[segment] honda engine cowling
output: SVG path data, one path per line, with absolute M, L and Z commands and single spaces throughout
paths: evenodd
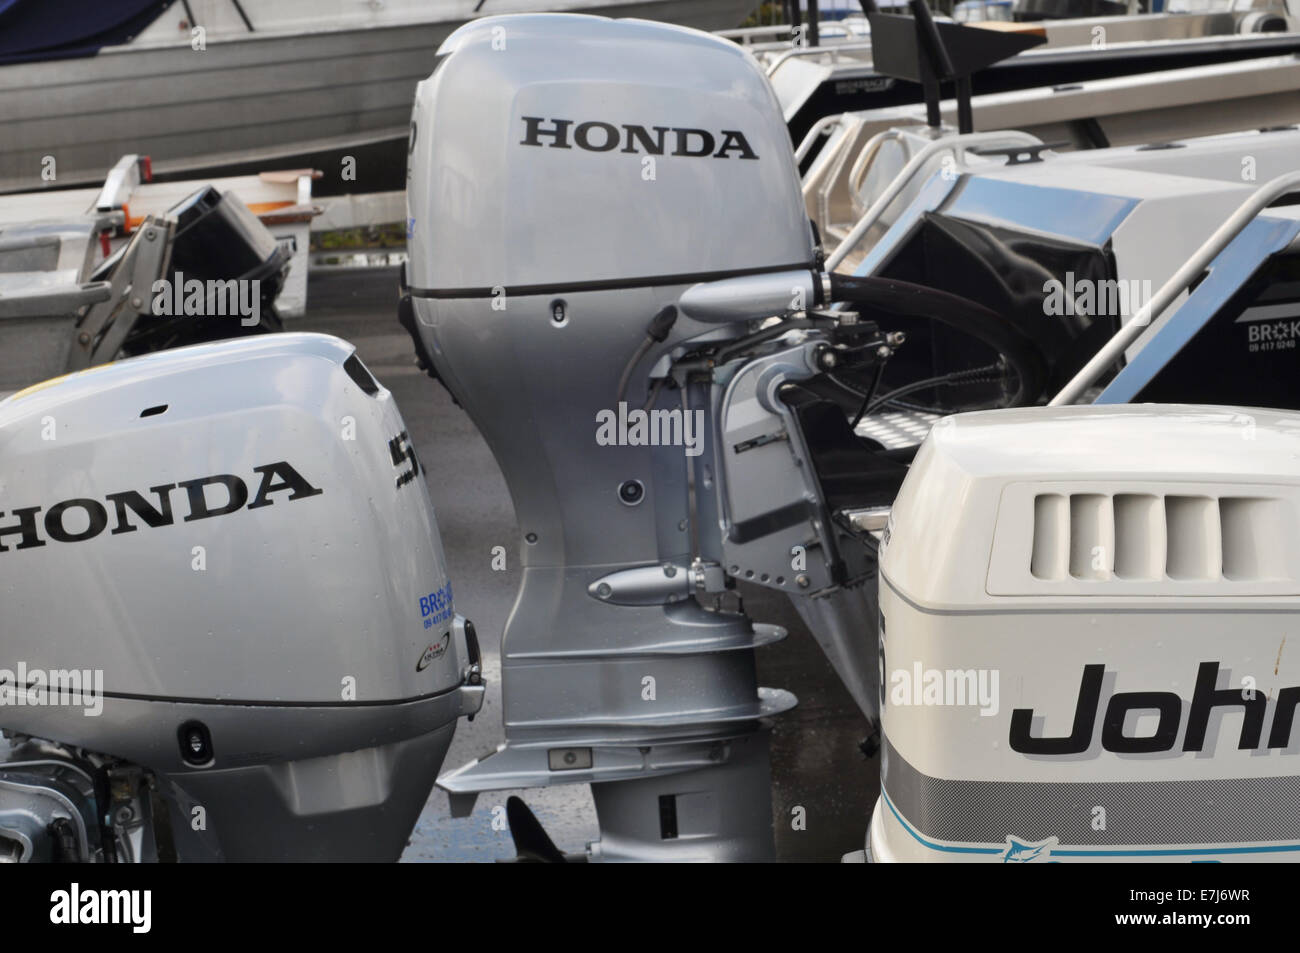
M 396 405 L 345 342 L 327 336 L 292 334 L 188 348 L 116 363 L 31 388 L 0 404 L 0 585 L 3 602 L 0 725 L 28 752 L 34 738 L 61 749 L 59 777 L 31 783 L 46 793 L 87 777 L 101 818 L 119 793 L 131 817 L 132 785 L 144 784 L 170 804 L 152 826 L 167 822 L 178 855 L 247 859 L 396 859 L 428 794 L 459 715 L 476 711 L 482 696 L 472 629 L 455 613 L 438 531 L 417 458 Z M 71 857 L 140 856 L 126 833 L 76 822 Z M 5 825 L 7 802 L 0 798 L 0 836 L 40 854 L 41 838 Z
M 874 645 L 845 619 L 870 619 L 861 585 L 844 613 L 843 586 L 863 583 L 834 551 L 835 534 L 802 440 L 767 440 L 793 412 L 776 398 L 782 381 L 817 375 L 829 318 L 798 341 L 750 336 L 763 318 L 804 313 L 820 296 L 814 235 L 804 213 L 792 150 L 778 104 L 760 69 L 742 48 L 712 36 L 658 24 L 575 16 L 489 17 L 461 28 L 444 43 L 435 73 L 418 88 L 412 121 L 408 195 L 409 257 L 401 312 L 422 360 L 473 418 L 495 453 L 511 491 L 519 524 L 523 581 L 501 645 L 506 743 L 496 754 L 441 777 L 459 811 L 480 791 L 569 782 L 591 782 L 603 834 L 590 856 L 609 859 L 762 859 L 773 853 L 766 741 L 760 720 L 796 703 L 787 691 L 757 687 L 753 650 L 786 635 L 779 627 L 752 622 L 734 599 L 734 581 L 742 578 L 798 596 L 826 596 L 831 643 L 861 642 L 852 665 L 874 675 Z M 778 477 L 751 493 L 750 479 L 783 452 Z

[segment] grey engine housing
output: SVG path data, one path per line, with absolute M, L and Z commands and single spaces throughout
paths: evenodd
M 49 740 L 82 760 L 79 768 L 0 766 L 0 776 L 45 771 L 44 796 L 85 771 L 144 769 L 167 801 L 180 859 L 396 860 L 429 793 L 459 716 L 477 711 L 482 695 L 472 631 L 455 612 L 433 510 L 398 408 L 343 341 L 326 336 L 290 334 L 206 345 L 119 362 L 32 388 L 0 404 L 0 560 L 4 607 L 0 662 L 10 681 L 0 724 L 9 733 Z M 23 703 L 11 680 L 24 670 L 102 672 L 102 711 L 92 705 Z M 13 787 L 0 782 L 0 829 Z
M 686 345 L 739 337 L 758 318 L 811 306 L 816 252 L 781 111 L 760 69 L 741 47 L 705 34 L 649 22 L 545 15 L 487 18 L 461 28 L 443 44 L 437 69 L 418 89 L 411 127 L 405 316 L 424 358 L 483 432 L 506 476 L 519 523 L 522 583 L 501 644 L 506 743 L 496 753 L 439 778 L 460 811 L 481 791 L 560 783 L 591 783 L 603 836 L 590 855 L 606 859 L 764 859 L 773 856 L 765 719 L 796 704 L 790 692 L 757 687 L 753 650 L 785 636 L 779 627 L 755 623 L 728 601 L 736 575 L 798 595 L 788 541 L 770 541 L 783 570 L 741 565 L 735 556 L 736 504 L 722 486 L 736 414 L 778 416 L 778 409 L 755 410 L 754 385 L 730 387 L 730 378 L 669 370 Z M 676 446 L 597 438 L 603 421 L 645 407 L 680 425 Z M 780 375 L 811 375 L 809 342 L 776 368 Z M 782 489 L 802 509 L 815 492 L 794 469 Z M 863 638 L 865 667 L 874 674 L 874 647 Z M 688 446 L 686 425 L 699 420 L 697 442 Z

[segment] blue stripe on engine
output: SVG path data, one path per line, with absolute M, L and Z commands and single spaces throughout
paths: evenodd
M 1052 849 L 1051 856 L 1090 857 L 1119 856 L 1148 857 L 1169 856 L 1203 856 L 1251 853 L 1279 853 L 1300 851 L 1300 843 L 1259 846 L 1151 849 Z M 904 819 L 882 788 L 881 797 L 902 826 L 917 842 L 929 849 L 943 852 L 992 855 L 1000 854 L 1006 850 L 1006 845 L 990 847 L 962 846 L 951 846 L 929 840 L 917 832 L 908 821 Z

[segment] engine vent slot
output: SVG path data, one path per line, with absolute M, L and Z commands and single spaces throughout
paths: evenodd
M 1070 520 L 1068 498 L 1060 494 L 1039 494 L 1034 501 L 1034 534 L 1031 558 L 1031 573 L 1036 578 L 1044 580 L 1060 580 L 1066 577 L 1070 544 Z
M 1157 580 L 1164 576 L 1167 550 L 1166 525 L 1162 500 L 1155 495 L 1137 494 L 1116 494 L 1113 500 L 1115 528 L 1114 574 L 1118 578 L 1128 580 Z
M 1286 509 L 1280 500 L 1257 498 L 1225 498 L 1218 500 L 1222 545 L 1222 571 L 1224 578 L 1234 581 L 1269 580 L 1287 579 Z
M 1220 578 L 1222 574 L 1222 556 L 1218 501 L 1207 497 L 1179 496 L 1166 496 L 1165 501 L 1165 515 L 1167 530 L 1166 574 L 1173 580 L 1207 580 Z
M 1070 519 L 1069 567 L 1072 578 L 1097 580 L 1108 578 L 1113 564 L 1114 521 L 1110 498 L 1101 494 L 1074 494 L 1069 497 Z
M 1165 584 L 1172 582 L 1285 582 L 1292 579 L 1291 550 L 1286 538 L 1290 510 L 1281 499 L 1200 494 L 1068 492 L 1042 492 L 1033 494 L 1032 540 L 1028 555 L 1030 577 L 1045 583 L 1102 582 Z

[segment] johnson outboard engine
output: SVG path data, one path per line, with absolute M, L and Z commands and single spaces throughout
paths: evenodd
M 327 336 L 293 334 L 198 346 L 115 363 L 31 388 L 0 403 L 0 718 L 10 750 L 0 765 L 0 852 L 5 860 L 396 860 L 432 787 L 459 715 L 477 712 L 483 693 L 473 629 L 455 610 L 438 532 L 417 456 L 391 394 L 377 383 L 347 343 Z
M 411 130 L 408 201 L 410 257 L 401 312 L 422 360 L 473 418 L 495 453 L 513 496 L 521 537 L 522 583 L 501 644 L 506 743 L 496 753 L 439 779 L 463 812 L 478 791 L 589 781 L 603 834 L 590 856 L 609 859 L 763 859 L 773 852 L 765 719 L 796 704 L 791 693 L 756 683 L 754 650 L 785 636 L 783 629 L 749 620 L 734 593 L 737 579 L 789 593 L 869 719 L 876 711 L 874 536 L 905 469 L 852 431 L 885 362 L 902 341 L 875 320 L 883 313 L 955 314 L 998 322 L 962 300 L 896 282 L 823 275 L 781 112 L 760 69 L 740 46 L 695 31 L 644 22 L 558 14 L 479 19 L 448 37 L 433 75 L 418 88 Z M 1008 341 L 1007 377 L 1030 374 L 1028 359 Z M 832 301 L 859 301 L 861 313 L 817 311 Z
M 946 417 L 931 431 L 893 508 L 881 558 L 879 641 L 885 735 L 881 794 L 872 818 L 868 848 L 875 861 L 1041 862 L 1293 860 L 1300 851 L 1300 821 L 1294 809 L 1297 780 L 1295 710 L 1300 700 L 1300 666 L 1288 644 L 1300 619 L 1300 415 L 1243 407 L 1142 404 L 1041 408 Z

